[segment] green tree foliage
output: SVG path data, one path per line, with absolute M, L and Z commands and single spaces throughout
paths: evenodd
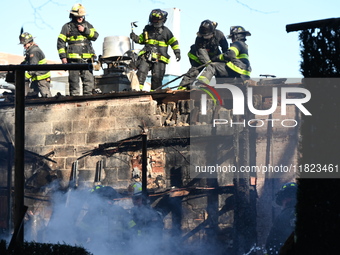
M 310 91 L 312 99 L 305 106 L 311 112 L 313 116 L 302 116 L 302 121 L 301 133 L 302 137 L 300 149 L 301 154 L 300 165 L 307 164 L 307 165 L 316 164 L 327 165 L 332 164 L 340 166 L 340 79 L 333 79 L 340 77 L 340 18 L 332 24 L 320 25 L 320 28 L 307 29 L 300 32 L 301 48 L 301 73 L 307 78 L 304 82 L 305 87 Z M 338 239 L 340 235 L 340 205 L 339 201 L 340 191 L 340 173 L 325 180 L 326 172 L 321 173 L 310 173 L 301 175 L 299 181 L 298 203 L 296 209 L 297 213 L 296 232 L 296 254 L 338 254 L 340 250 L 340 243 Z
M 301 43 L 301 55 L 302 59 L 301 68 L 301 72 L 304 77 L 340 77 L 340 63 L 339 59 L 340 53 L 340 25 L 338 21 L 331 26 L 325 26 L 321 28 L 317 28 L 309 29 L 302 31 L 299 36 Z
M 44 243 L 28 242 L 24 242 L 24 246 L 17 248 L 16 253 L 13 251 L 6 251 L 6 241 L 2 240 L 0 242 L 0 254 L 7 255 L 12 255 L 16 254 L 25 255 L 47 255 L 45 254 L 52 255 L 93 255 L 93 254 L 87 251 L 82 247 L 66 245 L 67 244 L 56 244 Z

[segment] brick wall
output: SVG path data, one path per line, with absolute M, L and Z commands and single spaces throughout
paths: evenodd
M 49 158 L 56 162 L 44 161 L 42 176 L 48 172 L 53 176 L 52 180 L 59 180 L 61 186 L 66 188 L 69 182 L 73 162 L 78 159 L 79 169 L 79 187 L 88 187 L 93 185 L 95 174 L 96 164 L 99 160 L 103 160 L 102 183 L 122 190 L 126 189 L 131 180 L 132 171 L 141 171 L 141 151 L 132 149 L 125 152 L 115 153 L 111 151 L 101 152 L 94 156 L 87 156 L 80 159 L 84 154 L 98 148 L 99 144 L 112 143 L 140 134 L 142 129 L 138 126 L 148 127 L 148 139 L 155 140 L 160 138 L 169 139 L 176 137 L 188 137 L 192 135 L 209 135 L 213 132 L 210 125 L 213 116 L 224 119 L 230 119 L 232 110 L 223 108 L 210 113 L 204 118 L 192 119 L 188 117 L 195 107 L 193 100 L 180 100 L 176 102 L 158 103 L 148 95 L 125 98 L 103 99 L 43 104 L 27 104 L 25 114 L 25 149 L 41 155 L 52 154 Z M 232 189 L 224 190 L 217 194 L 199 188 L 211 185 L 207 180 L 191 180 L 189 172 L 189 163 L 190 153 L 188 145 L 178 145 L 165 146 L 160 145 L 148 149 L 148 188 L 160 192 L 175 187 L 191 187 L 189 198 L 187 192 L 172 198 L 166 192 L 165 196 L 151 197 L 154 205 L 174 204 L 182 207 L 180 212 L 167 208 L 166 224 L 169 228 L 178 224 L 177 229 L 187 233 L 199 226 L 215 209 L 223 214 L 215 217 L 221 230 L 219 235 L 230 241 L 230 237 L 233 233 L 233 203 L 231 197 Z M 257 189 L 258 195 L 258 230 L 263 242 L 268 230 L 268 219 L 272 217 L 271 210 L 272 198 L 282 180 L 267 181 L 258 175 Z M 291 144 L 291 137 L 296 135 L 297 129 L 281 129 L 274 127 L 270 159 L 272 164 L 296 162 L 296 144 Z M 1 107 L 0 112 L 1 127 L 10 138 L 14 139 L 14 109 L 10 107 Z M 256 128 L 257 134 L 257 145 L 256 158 L 257 164 L 266 162 L 267 125 L 260 128 Z M 203 232 L 192 233 L 188 238 L 192 239 L 196 237 L 205 238 L 208 232 L 217 226 L 203 227 Z M 26 176 L 32 176 L 35 170 L 31 156 L 25 169 Z M 215 185 L 232 185 L 232 181 L 221 176 Z M 1 186 L 5 186 L 6 170 L 5 166 L 1 166 Z M 225 127 L 218 127 L 217 131 L 223 134 L 232 134 L 232 130 Z M 295 107 L 288 112 L 293 115 L 285 118 L 295 118 Z M 27 204 L 34 206 L 34 201 L 26 199 Z M 215 204 L 214 208 L 206 209 L 209 203 Z M 0 154 L 5 155 L 6 149 L 2 147 Z M 273 118 L 280 118 L 279 114 L 274 113 Z M 0 141 L 5 142 L 5 137 L 1 136 Z M 36 181 L 32 186 L 38 188 Z M 39 185 L 44 185 L 43 180 Z

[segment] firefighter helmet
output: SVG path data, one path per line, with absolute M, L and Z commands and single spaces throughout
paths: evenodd
M 297 184 L 294 182 L 290 182 L 282 185 L 280 189 L 276 194 L 276 204 L 279 204 L 277 205 L 282 206 L 283 202 L 284 199 L 291 198 L 295 199 L 296 197 L 297 188 Z
M 231 26 L 230 29 L 230 34 L 228 35 L 228 39 L 230 39 L 234 37 L 236 39 L 245 39 L 246 36 L 251 36 L 251 34 L 250 32 L 245 30 L 244 27 L 240 26 Z
M 208 37 L 214 34 L 215 31 L 217 26 L 217 23 L 210 20 L 205 20 L 201 22 L 198 33 L 197 32 L 198 36 L 204 37 Z
M 30 33 L 26 32 L 25 32 L 23 33 L 19 36 L 20 45 L 21 44 L 23 44 L 24 45 L 28 43 L 33 42 L 33 37 Z
M 76 17 L 82 17 L 86 15 L 86 11 L 84 6 L 82 4 L 78 3 L 73 5 L 70 11 L 70 14 Z
M 167 12 L 160 9 L 155 9 L 153 10 L 152 10 L 149 16 L 149 23 L 155 27 L 159 27 L 163 26 L 167 19 L 168 14 Z
M 100 195 L 98 196 L 111 200 L 120 197 L 119 193 L 113 188 L 109 186 L 100 185 L 96 185 L 90 190 L 91 194 L 93 194 Z

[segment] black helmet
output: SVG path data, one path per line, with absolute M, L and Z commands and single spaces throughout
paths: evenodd
M 282 206 L 283 200 L 287 198 L 291 198 L 295 199 L 296 197 L 297 188 L 297 184 L 293 182 L 291 182 L 283 184 L 279 191 L 276 194 L 276 203 L 280 206 Z
M 168 13 L 167 12 L 160 9 L 156 9 L 152 10 L 149 16 L 149 23 L 155 27 L 160 27 L 166 22 Z
M 100 196 L 101 197 L 111 200 L 120 197 L 119 193 L 113 188 L 109 186 L 99 185 L 97 185 L 90 190 L 91 194 L 95 194 Z
M 25 32 L 23 33 L 19 36 L 20 45 L 21 44 L 23 44 L 24 45 L 28 43 L 33 42 L 33 36 L 30 34 L 26 32 Z
M 227 38 L 230 39 L 233 37 L 237 40 L 245 39 L 246 36 L 251 36 L 251 34 L 250 32 L 245 30 L 244 27 L 240 26 L 231 26 L 230 29 L 230 36 L 229 34 Z
M 217 23 L 210 20 L 204 20 L 201 24 L 198 31 L 197 35 L 202 37 L 209 36 L 213 35 L 216 29 L 217 25 Z

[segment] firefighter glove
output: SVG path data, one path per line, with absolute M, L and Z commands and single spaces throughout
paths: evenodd
M 221 61 L 220 56 L 221 55 L 217 55 L 213 57 L 212 57 L 211 61 L 214 62 L 220 62 Z
M 139 41 L 139 39 L 138 35 L 137 35 L 133 32 L 130 33 L 130 38 L 136 43 L 140 42 Z
M 180 53 L 181 52 L 176 52 L 175 54 L 177 62 L 180 61 L 181 58 Z

